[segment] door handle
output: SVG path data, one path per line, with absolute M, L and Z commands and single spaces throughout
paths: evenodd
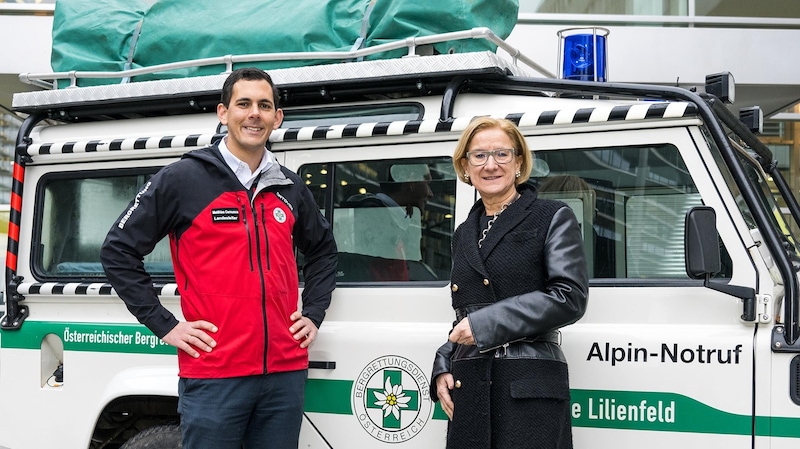
M 309 369 L 327 369 L 331 370 L 336 368 L 336 362 L 334 361 L 309 361 Z

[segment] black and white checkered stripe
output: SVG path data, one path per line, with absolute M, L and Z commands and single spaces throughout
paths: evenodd
M 117 295 L 110 283 L 97 283 L 75 282 L 71 283 L 51 282 L 43 283 L 21 283 L 18 287 L 18 292 L 23 295 Z M 154 284 L 156 291 L 159 296 L 179 296 L 176 283 L 168 283 L 166 284 Z
M 28 148 L 27 152 L 29 156 L 34 155 L 61 154 L 144 150 L 149 150 L 169 148 L 194 147 L 204 147 L 222 138 L 223 134 L 192 134 L 194 135 L 132 138 L 124 139 L 77 141 L 54 143 L 32 143 Z
M 695 104 L 680 102 L 654 102 L 639 104 L 556 110 L 530 113 L 509 114 L 504 117 L 524 127 L 563 125 L 589 123 L 679 118 L 694 116 L 698 113 Z M 285 142 L 401 135 L 443 132 L 461 132 L 474 117 L 463 117 L 445 122 L 434 120 L 418 120 L 293 128 L 275 130 L 270 137 L 270 142 Z M 79 141 L 55 143 L 32 143 L 26 152 L 31 156 L 36 155 L 144 150 L 155 150 L 167 148 L 190 148 L 206 146 L 219 140 L 224 134 L 195 134 L 179 136 L 145 137 L 124 139 Z

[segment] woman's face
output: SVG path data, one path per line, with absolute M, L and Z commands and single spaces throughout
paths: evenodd
M 471 182 L 484 200 L 502 200 L 511 195 L 511 191 L 516 192 L 515 183 L 516 173 L 521 167 L 521 156 L 515 155 L 510 162 L 498 164 L 494 156 L 488 156 L 484 165 L 475 166 L 466 159 L 462 159 L 462 167 L 469 176 Z M 515 149 L 513 142 L 507 134 L 500 128 L 489 128 L 477 132 L 473 137 L 467 149 L 468 152 L 477 151 L 490 151 L 504 149 Z

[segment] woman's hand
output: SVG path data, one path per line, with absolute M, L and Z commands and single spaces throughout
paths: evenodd
M 453 418 L 454 404 L 450 393 L 454 386 L 454 379 L 452 373 L 442 373 L 436 377 L 436 390 L 442 408 L 450 420 Z
M 449 341 L 459 344 L 468 345 L 475 345 L 475 342 L 467 316 L 455 326 L 451 332 L 449 337 Z

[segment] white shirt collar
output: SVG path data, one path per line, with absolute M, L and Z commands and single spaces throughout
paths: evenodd
M 239 159 L 231 153 L 226 144 L 226 137 L 219 141 L 218 147 L 224 160 L 244 187 L 249 189 L 254 181 L 260 174 L 271 166 L 274 162 L 272 155 L 269 151 L 265 151 L 261 161 L 255 172 L 251 172 L 248 164 Z

